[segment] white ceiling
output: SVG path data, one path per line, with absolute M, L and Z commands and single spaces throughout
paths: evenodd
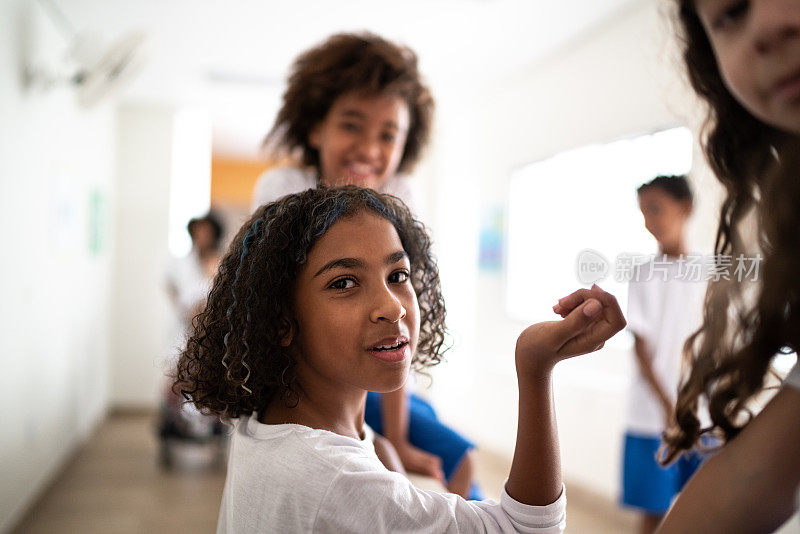
M 212 115 L 214 152 L 254 157 L 278 107 L 284 77 L 293 58 L 300 52 L 334 32 L 366 29 L 411 46 L 420 56 L 420 66 L 440 101 L 448 91 L 485 87 L 500 76 L 531 65 L 593 27 L 597 27 L 637 0 L 408 0 L 401 2 L 351 0 L 279 2 L 260 0 L 49 0 L 58 7 L 76 30 L 99 32 L 108 42 L 131 30 L 143 30 L 147 36 L 147 64 L 123 95 L 127 99 L 195 105 L 208 109 Z

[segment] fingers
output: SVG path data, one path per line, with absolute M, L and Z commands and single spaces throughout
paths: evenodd
M 593 284 L 590 288 L 586 289 L 587 288 L 580 289 L 558 300 L 555 306 L 553 306 L 553 311 L 561 315 L 565 316 L 587 299 L 592 298 L 599 298 L 605 295 L 610 295 L 610 294 L 601 289 L 597 284 Z
M 563 326 L 560 330 L 562 345 L 559 351 L 565 356 L 581 354 L 598 350 L 607 340 L 625 327 L 626 322 L 616 298 L 595 285 L 589 290 L 579 290 L 558 302 L 562 303 L 562 312 L 572 306 L 562 322 Z
M 565 318 L 569 313 L 586 300 L 590 298 L 595 297 L 599 294 L 600 288 L 595 284 L 589 289 L 580 289 L 574 292 L 569 295 L 558 300 L 557 304 L 553 306 L 553 311 Z
M 589 298 L 574 309 L 564 317 L 563 321 L 557 322 L 557 332 L 555 341 L 559 347 L 565 344 L 570 340 L 574 338 L 595 322 L 598 318 L 602 316 L 602 310 L 603 306 L 600 301 L 594 298 Z
M 565 317 L 577 307 L 587 300 L 593 298 L 597 299 L 605 306 L 609 306 L 613 309 L 619 310 L 619 306 L 614 296 L 603 290 L 594 283 L 589 289 L 580 289 L 574 292 L 569 295 L 558 300 L 557 304 L 553 306 L 553 311 L 563 317 Z

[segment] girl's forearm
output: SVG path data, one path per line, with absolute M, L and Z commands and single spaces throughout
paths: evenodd
M 510 496 L 521 503 L 540 506 L 551 504 L 558 499 L 562 490 L 562 482 L 559 444 L 552 389 L 552 376 L 549 372 L 538 380 L 519 379 L 519 408 L 517 438 L 514 456 L 506 490 Z

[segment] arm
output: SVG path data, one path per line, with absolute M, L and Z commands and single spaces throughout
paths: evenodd
M 396 450 L 392 445 L 385 437 L 375 434 L 373 442 L 376 454 L 381 462 L 388 470 L 400 473 L 405 475 L 405 471 Z
M 634 333 L 635 344 L 634 345 L 634 351 L 639 370 L 653 392 L 661 403 L 664 411 L 665 425 L 670 425 L 674 416 L 674 399 L 667 392 L 663 385 L 654 372 L 652 364 L 652 356 L 644 338 Z
M 383 422 L 383 434 L 395 446 L 399 443 L 407 440 L 408 422 L 408 412 L 405 400 L 406 394 L 406 390 L 405 385 L 398 390 L 388 393 L 382 394 L 380 399 Z
M 381 411 L 383 422 L 383 431 L 384 435 L 394 447 L 402 463 L 406 470 L 436 478 L 444 483 L 444 475 L 442 471 L 440 458 L 415 447 L 408 440 L 408 429 L 409 419 L 406 388 L 404 386 L 397 391 L 381 394 Z
M 539 323 L 527 328 L 518 338 L 515 355 L 519 387 L 519 415 L 516 447 L 506 490 L 511 497 L 521 503 L 540 506 L 554 502 L 562 493 L 562 482 L 557 430 L 552 391 L 552 370 L 558 361 L 600 349 L 605 341 L 625 327 L 625 320 L 615 298 L 594 285 L 591 290 L 580 290 L 561 300 L 554 310 L 563 316 L 564 320 Z
M 512 498 L 523 503 L 543 506 L 556 501 L 562 492 L 562 484 L 560 454 L 552 390 L 552 375 L 548 372 L 537 381 L 527 381 L 519 376 L 519 409 L 517 437 L 514 456 L 506 490 Z
M 685 487 L 657 532 L 663 534 L 704 532 L 710 534 L 771 532 L 784 522 L 794 511 L 796 493 L 800 484 L 800 423 L 800 390 L 790 387 L 783 387 L 764 409 L 738 436 L 707 461 Z

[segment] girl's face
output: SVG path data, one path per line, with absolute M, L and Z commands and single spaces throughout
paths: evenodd
M 396 390 L 404 384 L 417 345 L 420 323 L 418 302 L 410 280 L 410 263 L 393 224 L 367 210 L 354 216 L 338 220 L 313 246 L 296 280 L 294 311 L 298 327 L 291 340 L 298 353 L 297 377 L 303 390 L 318 392 L 322 389 L 340 394 L 368 391 L 387 392 Z
M 695 0 L 696 10 L 709 38 L 724 82 L 735 98 L 754 116 L 774 127 L 800 134 L 800 0 Z
M 644 217 L 646 228 L 658 242 L 662 250 L 673 251 L 679 248 L 682 242 L 685 223 L 691 212 L 691 204 L 687 201 L 679 201 L 658 187 L 651 187 L 638 194 L 640 209 Z
M 410 116 L 407 104 L 402 98 L 389 95 L 365 96 L 358 93 L 346 93 L 335 100 L 327 115 L 310 133 L 309 144 L 320 152 L 321 182 L 326 185 L 341 185 L 350 184 L 377 189 L 396 173 L 402 157 L 410 122 Z
M 203 251 L 213 248 L 215 237 L 214 229 L 211 223 L 207 222 L 201 220 L 193 224 L 190 234 L 193 246 L 197 249 Z

